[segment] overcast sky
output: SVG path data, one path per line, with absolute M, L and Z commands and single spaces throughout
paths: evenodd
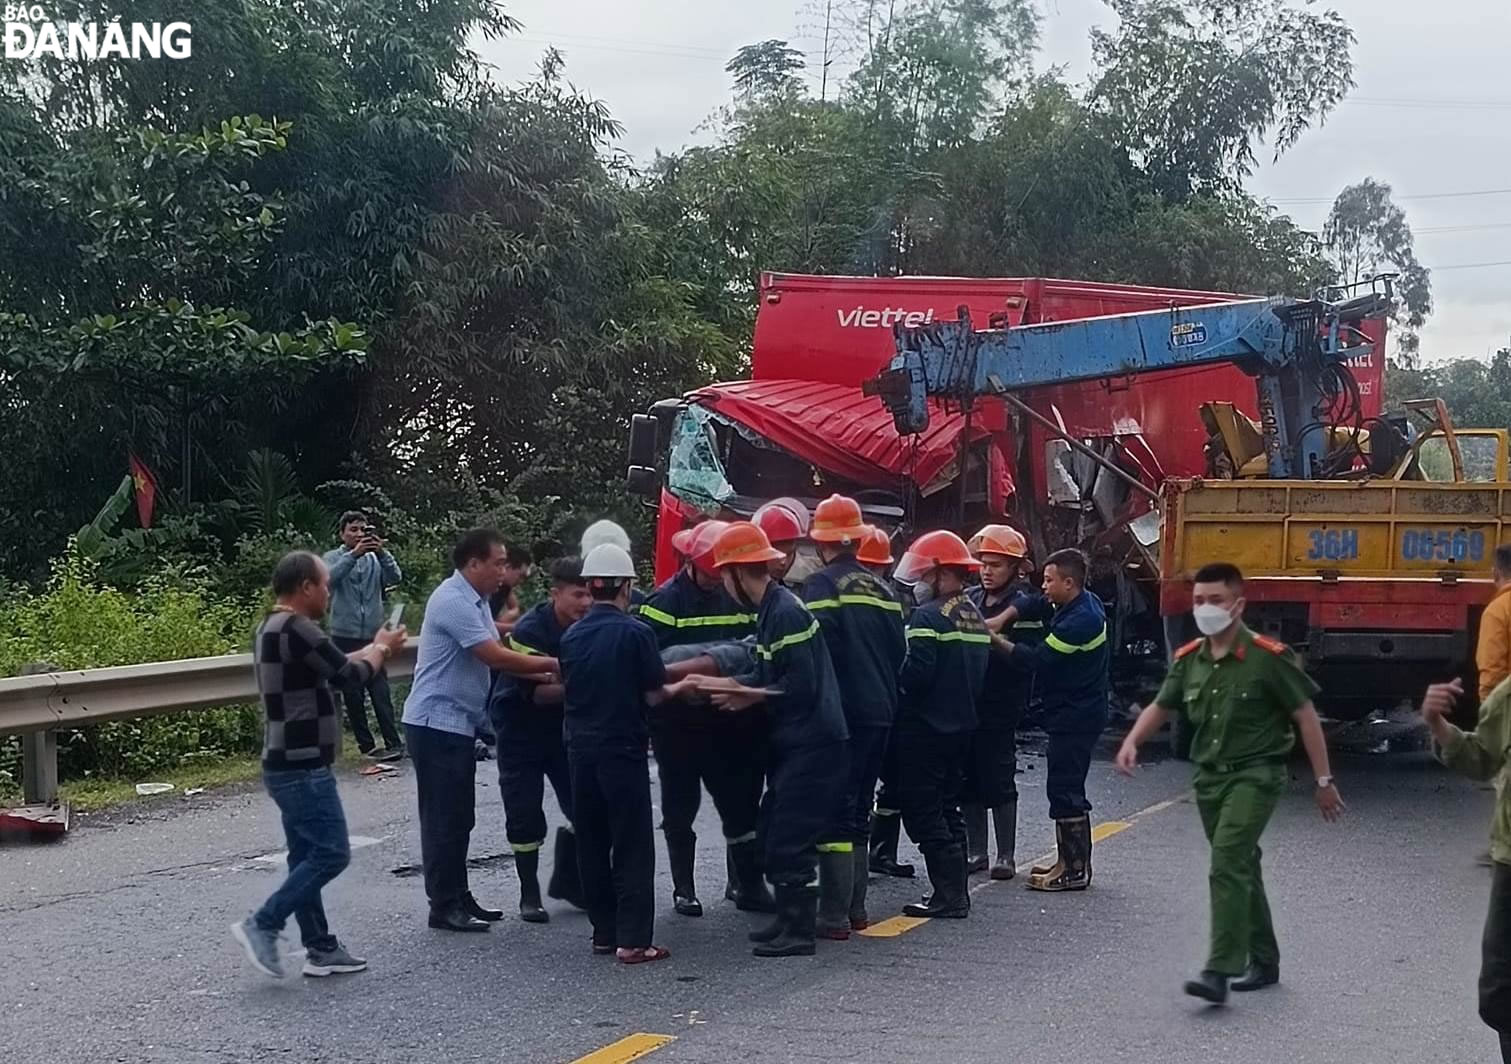
M 1506 86 L 1511 3 L 1497 0 L 1332 0 L 1358 35 L 1354 54 L 1357 88 L 1326 125 L 1309 131 L 1293 150 L 1255 175 L 1250 186 L 1308 228 L 1319 229 L 1338 190 L 1369 175 L 1391 184 L 1417 235 L 1418 257 L 1432 272 L 1435 312 L 1423 335 L 1422 353 L 1430 361 L 1459 356 L 1485 356 L 1511 340 L 1511 175 L 1503 173 L 1511 153 L 1511 86 Z M 801 0 L 512 0 L 507 9 L 525 25 L 521 34 L 480 47 L 503 81 L 528 77 L 546 46 L 555 45 L 566 55 L 569 80 L 607 103 L 626 130 L 621 146 L 640 159 L 710 139 L 705 119 L 730 98 L 723 62 L 743 44 L 776 37 L 815 51 L 814 28 Z M 1084 79 L 1090 64 L 1089 28 L 1112 19 L 1101 0 L 1037 0 L 1043 17 L 1040 66 L 1063 65 L 1072 81 Z M 1500 189 L 1500 194 L 1460 195 Z

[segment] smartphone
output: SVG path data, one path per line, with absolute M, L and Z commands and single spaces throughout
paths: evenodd
M 401 625 L 403 612 L 405 608 L 405 603 L 396 603 L 389 615 L 385 624 L 386 628 L 391 630 L 396 629 Z

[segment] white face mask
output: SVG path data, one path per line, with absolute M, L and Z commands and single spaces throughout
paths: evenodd
M 920 579 L 911 585 L 911 591 L 916 604 L 922 606 L 933 600 L 936 596 L 936 589 L 928 581 Z
M 1235 619 L 1232 613 L 1225 607 L 1213 604 L 1202 604 L 1194 607 L 1192 613 L 1197 628 L 1204 636 L 1213 636 L 1221 633 L 1231 626 Z

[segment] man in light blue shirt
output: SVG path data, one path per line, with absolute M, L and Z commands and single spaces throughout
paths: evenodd
M 508 649 L 501 642 L 487 600 L 503 584 L 507 555 L 503 538 L 494 530 L 476 529 L 464 534 L 451 554 L 456 570 L 429 597 L 419 639 L 417 664 L 402 719 L 416 776 L 424 881 L 430 905 L 429 927 L 453 931 L 486 931 L 504 912 L 481 907 L 468 889 L 466 860 L 475 818 L 475 736 L 485 721 L 491 668 L 526 676 L 549 676 L 558 672 L 556 658 L 529 655 Z
M 340 517 L 340 536 L 343 546 L 324 555 L 330 582 L 329 632 L 333 641 L 342 652 L 351 652 L 367 646 L 384 624 L 383 590 L 398 584 L 403 576 L 397 563 L 375 531 L 365 513 L 351 510 Z M 403 744 L 395 724 L 392 699 L 386 671 L 379 668 L 365 686 L 349 686 L 342 691 L 347 717 L 359 751 L 380 761 L 394 761 L 404 756 Z M 378 749 L 367 723 L 365 695 L 371 694 L 373 708 L 385 745 Z

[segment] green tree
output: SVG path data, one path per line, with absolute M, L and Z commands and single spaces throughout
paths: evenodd
M 1323 229 L 1322 240 L 1339 282 L 1349 284 L 1364 281 L 1384 272 L 1399 274 L 1396 283 L 1397 306 L 1392 318 L 1392 333 L 1400 359 L 1408 364 L 1414 361 L 1420 348 L 1419 330 L 1432 310 L 1430 273 L 1416 258 L 1412 232 L 1404 211 L 1392 201 L 1390 185 L 1368 178 L 1343 190 L 1335 200 Z
M 795 91 L 799 84 L 798 74 L 806 67 L 803 55 L 784 40 L 770 39 L 742 47 L 726 65 L 725 70 L 731 75 L 734 89 L 738 97 L 749 101 L 761 96 L 784 95 Z

